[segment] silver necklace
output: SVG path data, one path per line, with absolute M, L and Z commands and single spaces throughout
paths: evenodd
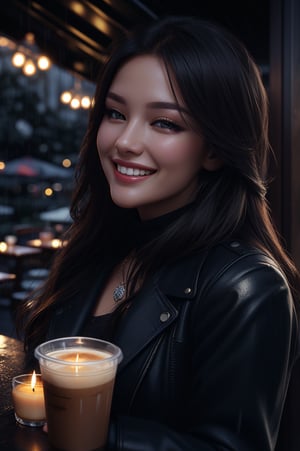
M 114 288 L 113 293 L 113 300 L 117 303 L 123 300 L 125 296 L 126 292 L 126 282 L 124 281 L 125 275 L 124 277 L 125 265 L 127 264 L 128 260 L 128 258 L 124 258 L 126 259 L 121 263 L 120 268 L 121 277 L 122 281 Z

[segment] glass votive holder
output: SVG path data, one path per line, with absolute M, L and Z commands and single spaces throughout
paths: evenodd
M 14 408 L 15 419 L 19 423 L 26 426 L 36 427 L 43 426 L 46 421 L 43 384 L 42 385 L 41 374 L 32 373 L 34 374 L 24 374 L 13 377 L 12 382 L 12 397 Z

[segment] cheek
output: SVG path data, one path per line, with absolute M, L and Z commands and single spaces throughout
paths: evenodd
M 97 137 L 97 147 L 99 156 L 100 156 L 106 153 L 109 149 L 109 148 L 112 144 L 113 140 L 113 136 L 109 128 L 105 123 L 102 123 L 99 128 L 98 130 Z
M 203 144 L 198 140 L 180 140 L 170 140 L 164 147 L 160 147 L 160 151 L 157 155 L 157 160 L 161 166 L 181 166 L 195 168 L 197 171 L 201 166 L 203 158 L 203 149 L 202 151 Z
M 102 146 L 102 139 L 101 126 L 100 126 L 97 133 L 96 142 L 98 153 L 100 157 L 100 153 Z

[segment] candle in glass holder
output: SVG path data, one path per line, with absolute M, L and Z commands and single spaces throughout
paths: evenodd
M 45 424 L 46 418 L 44 400 L 44 395 L 43 386 L 40 374 L 36 374 L 34 370 L 33 374 L 24 374 L 16 376 L 12 379 L 12 396 L 14 407 L 16 420 L 23 425 L 30 426 L 41 426 Z

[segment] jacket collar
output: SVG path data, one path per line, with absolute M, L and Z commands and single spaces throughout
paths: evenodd
M 193 299 L 198 291 L 199 279 L 203 269 L 204 264 L 208 255 L 208 251 L 203 251 L 180 260 L 177 262 L 161 270 L 158 275 L 158 284 L 161 291 L 168 296 L 186 299 Z
M 125 314 L 126 318 L 120 322 L 117 333 L 114 338 L 114 342 L 121 347 L 123 354 L 123 360 L 119 367 L 119 372 L 153 340 L 174 322 L 178 315 L 178 311 L 169 299 L 163 295 L 155 284 L 150 285 L 146 286 L 136 295 L 132 304 Z

